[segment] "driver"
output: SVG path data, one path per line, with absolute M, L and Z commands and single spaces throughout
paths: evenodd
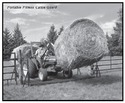
M 35 54 L 36 58 L 40 65 L 40 67 L 42 67 L 43 59 L 45 55 L 46 55 L 48 51 L 46 45 L 45 44 L 41 44 L 37 50 L 36 50 Z

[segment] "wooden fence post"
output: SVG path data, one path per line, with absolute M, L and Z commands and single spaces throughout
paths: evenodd
M 30 43 L 31 47 L 31 57 L 33 57 L 34 56 L 33 51 L 32 42 Z
M 16 54 L 14 52 L 14 66 L 15 76 L 16 86 L 17 84 L 17 75 L 16 62 Z
M 110 69 L 112 69 L 112 58 L 110 54 Z
M 96 61 L 96 68 L 95 66 L 96 71 L 95 69 L 96 73 L 96 78 L 98 76 L 97 65 L 98 65 Z
M 22 57 L 21 50 L 19 50 L 19 60 L 20 64 L 19 62 L 20 66 L 20 81 L 22 85 L 23 83 L 23 72 L 22 61 Z
M 30 79 L 29 68 L 29 62 L 27 58 L 27 65 L 28 73 L 27 71 L 28 81 L 28 85 L 29 87 Z

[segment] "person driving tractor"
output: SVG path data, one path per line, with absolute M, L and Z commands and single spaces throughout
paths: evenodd
M 35 56 L 40 65 L 41 68 L 42 65 L 44 56 L 47 55 L 48 51 L 47 47 L 47 43 L 46 42 L 48 41 L 44 40 L 41 42 L 41 44 L 37 50 L 36 49 Z

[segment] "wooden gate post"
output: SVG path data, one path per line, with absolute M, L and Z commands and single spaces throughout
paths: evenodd
M 19 50 L 19 60 L 20 72 L 20 81 L 22 85 L 23 83 L 23 70 L 22 61 L 22 57 L 21 50 Z
M 29 62 L 27 58 L 27 62 L 28 74 L 28 85 L 29 87 L 30 79 L 29 68 Z
M 112 58 L 110 54 L 110 69 L 112 69 Z
M 34 56 L 33 51 L 32 42 L 30 43 L 31 47 L 31 57 L 33 57 Z
M 16 61 L 16 54 L 14 52 L 14 66 L 15 76 L 16 86 L 17 84 L 17 74 Z

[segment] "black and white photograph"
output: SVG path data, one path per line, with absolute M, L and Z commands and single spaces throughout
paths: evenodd
M 123 101 L 123 16 L 124 18 L 123 9 L 123 2 L 2 2 L 2 101 Z

